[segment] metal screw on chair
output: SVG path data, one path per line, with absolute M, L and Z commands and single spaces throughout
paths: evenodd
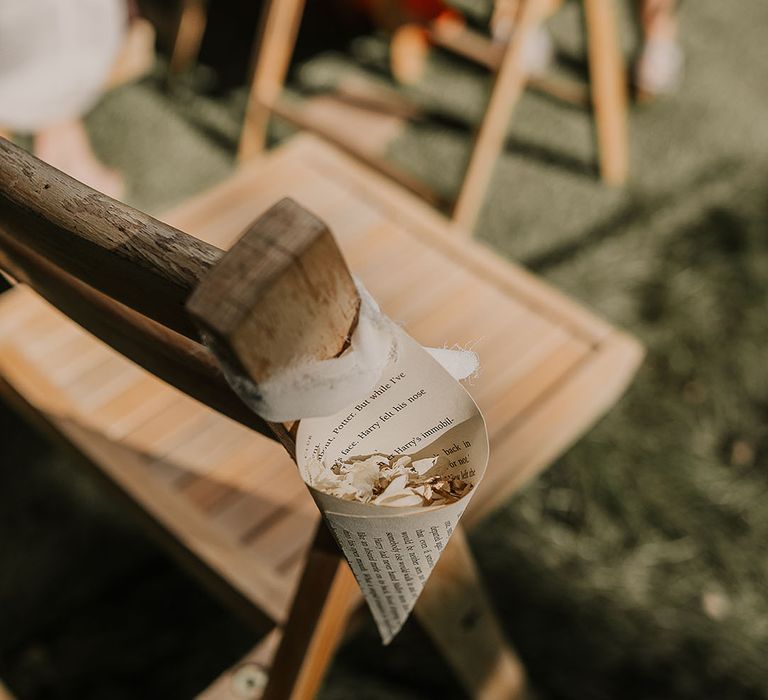
M 268 675 L 265 669 L 257 664 L 253 663 L 246 663 L 235 670 L 232 676 L 232 688 L 236 697 L 251 700 L 260 697 L 268 682 Z

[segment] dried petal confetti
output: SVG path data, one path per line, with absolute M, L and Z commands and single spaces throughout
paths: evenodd
M 472 489 L 472 483 L 445 474 L 446 466 L 438 456 L 413 461 L 410 456 L 396 456 L 380 454 L 372 454 L 337 461 L 329 467 L 319 460 L 314 460 L 307 468 L 310 485 L 320 491 L 345 500 L 395 507 L 445 505 L 456 502 Z

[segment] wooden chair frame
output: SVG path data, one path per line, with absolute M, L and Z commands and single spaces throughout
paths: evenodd
M 466 30 L 460 38 L 455 31 L 431 33 L 437 43 L 485 65 L 496 73 L 484 117 L 477 131 L 469 160 L 458 195 L 452 207 L 451 218 L 459 225 L 458 230 L 469 236 L 479 216 L 498 156 L 503 148 L 511 115 L 529 79 L 523 65 L 524 46 L 528 38 L 552 10 L 552 0 L 522 0 L 514 36 L 500 54 L 488 41 Z M 315 132 L 433 203 L 439 203 L 438 198 L 425 186 L 390 164 L 355 146 L 327 130 L 320 128 L 282 96 L 283 89 L 303 12 L 305 0 L 266 0 L 257 46 L 245 122 L 237 155 L 242 161 L 265 149 L 269 117 L 272 112 L 302 128 Z M 626 76 L 617 36 L 614 0 L 584 0 L 589 50 L 592 99 L 595 115 L 602 179 L 609 185 L 623 185 L 628 171 Z M 541 83 L 542 87 L 570 101 L 584 102 L 580 89 L 567 85 Z
M 188 69 L 198 56 L 207 24 L 207 0 L 179 0 L 179 9 L 177 14 L 175 30 L 168 67 L 171 76 L 175 76 Z
M 92 190 L 39 161 L 4 139 L 0 144 L 0 268 L 15 281 L 26 283 L 61 311 L 128 358 L 199 401 L 257 431 L 278 439 L 292 453 L 295 425 L 268 424 L 247 409 L 229 387 L 212 355 L 197 340 L 199 327 L 214 335 L 218 343 L 229 351 L 256 383 L 268 376 L 231 343 L 246 321 L 264 329 L 300 326 L 292 349 L 324 358 L 341 351 L 355 321 L 359 297 L 328 228 L 294 203 L 284 200 L 258 219 L 226 255 L 216 248 Z M 418 604 L 416 615 L 476 698 L 512 698 L 522 691 L 524 673 L 493 615 L 463 534 L 456 532 Z M 263 697 L 269 700 L 313 697 L 360 594 L 353 577 L 325 527 L 321 524 L 312 545 L 279 646 L 274 635 L 265 639 L 265 655 L 277 648 Z M 338 282 L 328 295 L 283 294 L 297 289 L 297 280 L 318 271 L 332 271 Z M 270 334 L 250 338 L 259 346 L 262 360 L 284 354 L 286 347 L 269 341 Z M 223 326 L 217 304 L 225 297 L 240 311 Z M 64 437 L 79 427 L 47 423 L 47 427 Z M 109 440 L 104 440 L 94 449 L 109 461 Z M 250 285 L 238 285 L 243 270 L 251 270 Z M 13 388 L 3 384 L 4 392 L 14 398 Z
M 291 453 L 294 426 L 269 425 L 247 410 L 226 384 L 216 362 L 199 343 L 196 323 L 206 326 L 208 317 L 198 309 L 190 315 L 184 308 L 195 289 L 215 279 L 222 251 L 80 185 L 8 144 L 0 142 L 0 267 L 17 280 L 26 282 L 75 321 L 154 374 L 213 409 L 261 433 L 279 439 Z M 414 612 L 472 697 L 491 700 L 518 697 L 524 690 L 524 672 L 494 616 L 461 529 L 452 538 Z M 349 569 L 323 526 L 316 533 L 288 619 L 270 618 L 277 626 L 249 657 L 251 662 L 271 667 L 263 698 L 312 698 L 360 595 Z M 303 9 L 303 0 L 271 0 L 265 4 L 249 103 L 239 151 L 240 160 L 263 151 L 268 119 L 272 112 L 309 129 L 314 129 L 281 95 Z M 540 23 L 547 0 L 526 0 L 518 37 L 503 54 L 485 118 L 482 122 L 454 218 L 468 228 L 476 217 L 515 102 L 526 83 L 519 61 L 523 36 Z M 153 529 L 177 557 L 263 631 L 271 621 L 215 570 L 192 557 L 170 532 L 149 517 Z M 185 0 L 173 65 L 178 71 L 197 50 L 204 25 L 203 0 Z M 293 264 L 312 248 L 309 242 L 323 240 L 331 264 L 341 277 L 348 274 L 327 230 L 315 225 L 311 239 L 299 241 L 291 264 L 277 256 L 269 274 L 289 280 Z M 382 162 L 370 160 L 329 133 L 320 133 L 325 139 L 426 198 L 431 195 L 424 186 Z M 461 247 L 461 259 L 471 259 L 478 269 L 496 270 L 500 279 L 506 276 L 505 265 L 470 242 L 441 237 L 442 245 Z M 350 331 L 350 316 L 338 318 L 327 308 L 318 316 L 330 320 L 337 345 L 315 347 L 320 356 L 332 356 Z M 614 350 L 624 378 L 639 361 L 640 349 L 623 338 Z M 248 229 L 264 255 L 269 249 L 270 230 L 276 225 L 266 214 Z M 34 420 L 66 443 L 80 428 L 44 419 L 30 411 Z M 101 465 L 112 458 L 112 447 L 102 439 L 85 458 Z M 2 380 L 0 390 L 23 410 L 31 407 Z M 569 306 L 564 311 L 591 325 L 597 320 Z M 258 299 L 241 300 L 246 313 L 260 313 Z M 247 248 L 236 247 L 225 257 L 249 255 Z M 605 9 L 613 0 L 586 0 Z M 175 506 L 161 499 L 155 505 L 158 510 Z M 295 308 L 284 313 L 286 323 L 299 312 Z M 497 498 L 504 498 L 514 488 L 511 483 Z M 542 286 L 538 290 L 546 299 L 551 292 Z M 598 323 L 600 337 L 608 330 Z

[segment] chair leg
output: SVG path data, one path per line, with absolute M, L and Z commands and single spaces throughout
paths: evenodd
M 207 13 L 204 0 L 182 0 L 178 23 L 169 65 L 170 75 L 177 75 L 187 69 L 197 58 L 207 22 Z
M 416 617 L 461 681 L 469 696 L 477 700 L 513 700 L 523 697 L 525 690 L 525 669 L 506 640 L 483 587 L 463 530 L 460 526 L 453 534 L 416 606 Z
M 367 614 L 360 605 L 361 596 L 353 577 L 323 527 L 319 532 L 306 566 L 285 631 L 277 628 L 235 668 L 220 678 L 200 696 L 198 700 L 214 700 L 231 697 L 231 687 L 252 680 L 252 697 L 262 700 L 313 698 L 341 637 L 360 621 L 358 613 Z M 470 696 L 477 700 L 514 700 L 525 697 L 525 673 L 522 665 L 507 642 L 490 606 L 463 531 L 460 527 L 449 542 L 415 608 L 415 615 L 442 654 L 453 668 Z M 261 694 L 259 680 L 264 668 L 269 668 L 267 689 Z
M 265 148 L 268 121 L 271 107 L 282 91 L 293 51 L 304 7 L 304 0 L 265 0 L 261 26 L 254 58 L 253 71 L 245 119 L 237 154 L 238 160 L 242 161 L 261 152 Z
M 522 664 L 506 640 L 483 587 L 463 530 L 460 526 L 453 534 L 415 608 L 415 615 L 446 659 L 451 665 L 470 696 L 475 700 L 514 700 L 525 695 L 525 672 Z
M 613 0 L 584 0 L 584 7 L 587 32 L 590 81 L 597 133 L 601 176 L 606 185 L 619 186 L 625 183 L 628 171 L 627 98 L 626 72 L 619 45 L 615 8 Z
M 269 674 L 269 679 L 262 700 L 309 700 L 314 697 L 345 629 L 352 606 L 359 601 L 356 581 L 325 525 L 321 523 L 315 536 L 282 638 Z
M 530 34 L 546 16 L 549 0 L 524 0 L 514 32 L 506 50 L 493 86 L 488 106 L 477 134 L 467 170 L 451 217 L 469 234 L 473 228 L 486 196 L 486 192 L 499 154 L 503 148 L 509 123 L 513 110 L 523 91 L 527 78 L 523 63 L 523 50 Z
M 0 680 L 0 700 L 14 700 L 14 697 L 2 682 Z

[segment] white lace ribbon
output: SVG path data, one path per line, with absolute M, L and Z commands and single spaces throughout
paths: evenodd
M 249 407 L 264 419 L 273 422 L 284 422 L 307 418 L 331 415 L 361 400 L 374 389 L 387 365 L 398 355 L 398 326 L 382 313 L 378 305 L 359 280 L 354 279 L 361 298 L 359 318 L 346 352 L 336 358 L 325 360 L 309 360 L 279 371 L 256 386 L 250 379 L 235 371 L 219 356 L 227 381 Z M 460 349 L 425 348 L 456 380 L 463 379 L 477 372 L 480 364 L 475 352 Z

